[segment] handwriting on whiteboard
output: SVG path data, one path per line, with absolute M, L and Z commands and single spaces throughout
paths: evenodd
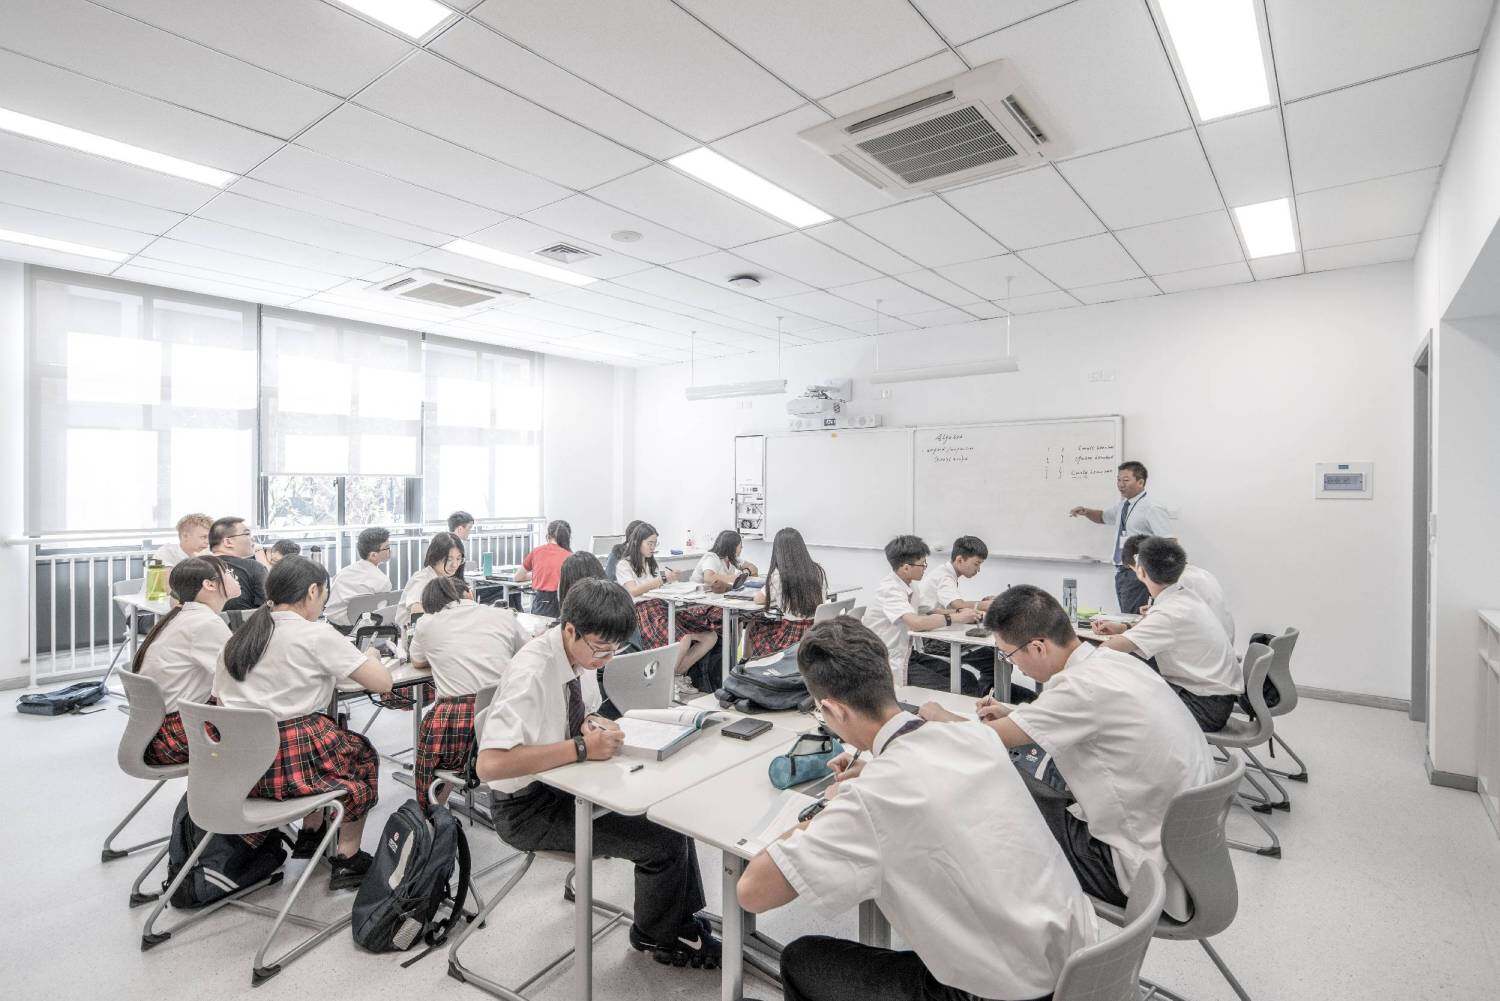
M 925 447 L 924 454 L 927 461 L 934 464 L 966 463 L 970 461 L 975 447 L 968 443 L 965 434 L 960 432 L 941 432 L 936 435 L 935 444 Z
M 1113 474 L 1117 460 L 1117 450 L 1114 444 L 1108 441 L 1073 444 L 1049 444 L 1043 447 L 1039 460 L 1039 472 L 1043 481 L 1070 479 L 1082 479 Z M 976 445 L 971 442 L 967 433 L 960 431 L 942 431 L 933 436 L 932 443 L 922 447 L 922 459 L 927 465 L 941 466 L 964 465 L 975 461 Z

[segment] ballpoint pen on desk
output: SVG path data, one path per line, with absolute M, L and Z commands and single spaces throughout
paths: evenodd
M 819 799 L 802 810 L 798 815 L 798 822 L 802 823 L 811 819 L 824 809 L 828 803 L 827 797 Z M 843 771 L 847 772 L 853 768 L 860 758 L 862 751 L 856 750 L 847 766 Z

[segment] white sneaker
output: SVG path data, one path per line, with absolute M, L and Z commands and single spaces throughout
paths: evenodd
M 686 703 L 698 697 L 702 694 L 693 684 L 686 674 L 676 676 L 674 684 L 674 696 L 679 702 Z

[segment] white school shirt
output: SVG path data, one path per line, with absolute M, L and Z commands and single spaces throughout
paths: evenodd
M 485 687 L 497 685 L 515 653 L 531 639 L 510 609 L 478 604 L 470 598 L 448 605 L 437 613 L 425 615 L 417 624 L 409 644 L 409 658 L 415 663 L 425 663 L 431 671 L 438 695 L 447 698 L 476 694 Z
M 658 578 L 650 572 L 648 564 L 645 574 L 636 575 L 628 560 L 621 558 L 616 565 L 615 578 L 617 583 L 628 585 L 640 582 L 650 581 Z M 650 592 L 640 595 L 633 595 L 633 600 L 637 603 L 649 600 L 653 597 Z
M 186 553 L 178 543 L 168 543 L 161 546 L 153 553 L 153 557 L 164 565 L 170 567 L 191 558 L 191 554 Z
M 366 661 L 366 656 L 327 622 L 309 621 L 296 612 L 285 610 L 271 612 L 274 625 L 273 634 L 261 658 L 242 681 L 236 681 L 228 672 L 221 655 L 214 675 L 214 692 L 222 704 L 236 708 L 263 708 L 271 711 L 279 722 L 329 710 L 337 683 L 347 678 Z
M 1093 837 L 1109 845 L 1119 885 L 1126 895 L 1144 860 L 1153 861 L 1166 876 L 1166 912 L 1181 921 L 1190 916 L 1185 890 L 1168 865 L 1161 844 L 1161 828 L 1169 803 L 1179 792 L 1217 778 L 1210 750 L 1201 730 L 1176 694 L 1142 660 L 1121 652 L 1083 642 L 1071 654 L 1064 669 L 1047 682 L 1035 701 L 1015 707 L 1009 719 L 1053 758 L 1077 801 L 1068 809 L 1087 823 Z
M 1116 566 L 1120 566 L 1121 548 L 1125 539 L 1137 534 L 1145 534 L 1168 537 L 1173 535 L 1170 512 L 1146 491 L 1127 501 L 1122 497 L 1103 512 L 1103 523 L 1116 526 L 1115 540 L 1112 546 L 1112 559 Z M 1121 511 L 1127 507 L 1123 531 L 1118 527 Z
M 1220 621 L 1204 601 L 1184 587 L 1180 581 L 1161 591 L 1153 601 L 1149 613 L 1128 630 L 1127 637 L 1145 657 L 1155 657 L 1161 677 L 1196 695 L 1240 695 L 1244 690 L 1242 668 Z
M 427 584 L 438 577 L 436 570 L 431 567 L 424 567 L 412 575 L 403 589 L 399 602 L 399 607 L 395 615 L 396 624 L 404 630 L 409 624 L 411 619 L 410 605 L 419 602 Z
M 739 572 L 738 568 L 728 561 L 721 558 L 710 551 L 702 557 L 690 575 L 691 582 L 701 584 L 705 582 L 704 572 L 712 572 L 732 579 L 738 576 Z
M 1068 956 L 1099 939 L 1099 924 L 1087 898 L 995 732 L 981 723 L 930 723 L 892 739 L 898 728 L 917 718 L 902 712 L 884 725 L 875 738 L 872 756 L 858 777 L 840 786 L 839 794 L 805 829 L 769 846 L 767 852 L 799 896 L 831 918 L 870 898 L 940 983 L 985 998 L 1030 998 L 1052 993 Z
M 931 605 L 935 610 L 948 609 L 952 603 L 961 599 L 958 574 L 951 561 L 943 561 L 939 566 L 929 568 L 920 582 L 922 591 L 925 596 L 923 603 Z
M 783 618 L 792 621 L 808 621 L 812 620 L 812 615 L 801 616 L 794 614 L 785 607 L 780 568 L 770 574 L 765 584 L 768 594 L 768 608 L 773 607 L 780 610 Z M 826 595 L 826 575 L 821 566 L 817 566 L 820 581 L 819 585 L 820 605 L 822 602 L 821 598 Z
M 224 620 L 207 605 L 192 601 L 181 604 L 181 609 L 152 640 L 142 659 L 140 674 L 153 680 L 161 687 L 167 713 L 176 712 L 179 701 L 202 702 L 211 692 L 217 658 L 232 634 Z
M 917 611 L 913 601 L 915 590 L 892 571 L 882 578 L 877 586 L 874 599 L 867 608 L 863 621 L 886 645 L 892 671 L 899 684 L 904 684 L 910 652 L 910 631 L 903 620 L 903 616 Z
M 1187 564 L 1178 581 L 1187 590 L 1201 599 L 1213 612 L 1223 626 L 1232 645 L 1235 639 L 1235 624 L 1233 616 L 1228 607 L 1223 589 L 1219 581 L 1212 573 L 1195 565 Z
M 354 625 L 346 615 L 348 602 L 357 597 L 388 592 L 392 590 L 391 580 L 384 570 L 361 558 L 345 567 L 336 574 L 330 587 L 329 596 L 324 615 L 329 621 L 339 625 L 350 626 Z
M 495 697 L 476 727 L 480 750 L 553 744 L 570 739 L 567 730 L 567 684 L 581 673 L 570 664 L 564 648 L 561 627 L 556 627 L 529 641 L 513 658 L 503 674 Z M 503 793 L 513 793 L 532 783 L 535 775 L 490 781 L 491 788 Z

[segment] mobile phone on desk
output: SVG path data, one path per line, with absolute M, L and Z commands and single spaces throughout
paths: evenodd
M 751 740 L 772 728 L 772 724 L 766 720 L 749 717 L 745 717 L 726 725 L 721 730 L 722 736 L 743 740 Z

